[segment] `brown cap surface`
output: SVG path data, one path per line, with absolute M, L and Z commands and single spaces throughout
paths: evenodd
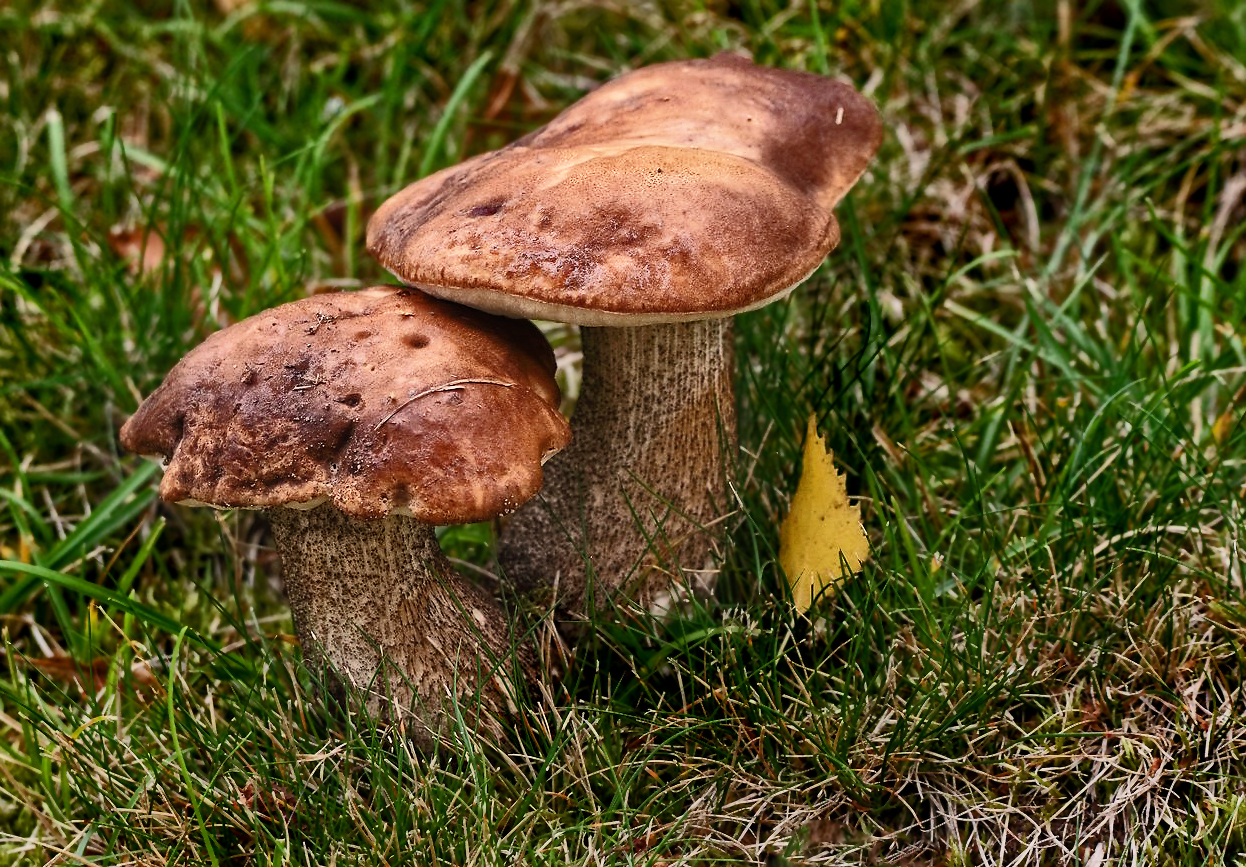
M 385 202 L 370 221 L 367 241 L 370 252 L 399 278 L 440 296 L 512 316 L 557 319 L 584 325 L 641 324 L 723 316 L 761 306 L 785 294 L 814 270 L 840 237 L 832 209 L 860 176 L 881 141 L 882 127 L 872 103 L 845 84 L 814 74 L 760 67 L 732 55 L 712 59 L 658 64 L 622 76 L 583 98 L 541 129 L 496 152 L 482 155 L 413 183 Z
M 274 308 L 213 334 L 184 358 L 122 428 L 121 443 L 130 451 L 169 459 L 160 490 L 163 499 L 225 507 L 268 507 L 329 501 L 345 514 L 366 518 L 404 511 L 429 524 L 451 524 L 485 520 L 513 510 L 540 490 L 542 461 L 569 442 L 569 426 L 559 413 L 553 352 L 532 323 L 496 317 L 408 290 L 380 287 L 360 291 L 319 295 Z

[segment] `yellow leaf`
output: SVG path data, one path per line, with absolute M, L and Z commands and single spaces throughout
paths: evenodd
M 1212 430 L 1213 436 L 1217 445 L 1223 445 L 1232 431 L 1235 420 L 1233 416 L 1232 406 L 1230 409 L 1221 414 L 1213 425 Z
M 835 588 L 848 576 L 858 571 L 869 553 L 868 541 L 861 523 L 859 506 L 849 505 L 844 478 L 834 469 L 833 456 L 827 451 L 824 439 L 817 435 L 814 416 L 809 419 L 800 480 L 792 500 L 791 509 L 780 529 L 780 562 L 791 586 L 794 605 L 801 612 L 806 611 L 819 594 Z

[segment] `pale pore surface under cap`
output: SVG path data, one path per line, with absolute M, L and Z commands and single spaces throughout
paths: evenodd
M 581 325 L 651 323 L 727 315 L 759 306 L 784 294 L 815 269 L 840 236 L 831 210 L 864 170 L 882 135 L 874 106 L 847 85 L 813 74 L 770 69 L 726 55 L 709 60 L 657 64 L 622 76 L 576 103 L 545 127 L 499 151 L 480 156 L 416 182 L 382 204 L 368 225 L 368 247 L 374 256 L 401 279 L 433 293 L 509 315 L 554 317 Z
M 315 296 L 266 311 L 210 336 L 179 363 L 121 430 L 122 444 L 131 451 L 168 457 L 160 493 L 166 501 L 192 501 L 220 507 L 267 507 L 327 501 L 350 517 L 378 517 L 398 511 L 435 525 L 479 521 L 514 510 L 541 488 L 543 460 L 569 441 L 569 428 L 559 413 L 552 352 L 540 332 L 530 323 L 504 319 L 429 297 L 412 289 L 380 288 Z

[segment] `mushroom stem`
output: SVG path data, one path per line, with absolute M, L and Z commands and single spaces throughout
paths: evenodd
M 520 509 L 503 529 L 499 557 L 508 578 L 527 590 L 555 585 L 559 605 L 573 617 L 584 617 L 614 600 L 633 599 L 656 613 L 669 609 L 685 588 L 711 592 L 716 576 L 715 559 L 729 510 L 727 481 L 736 456 L 736 420 L 733 387 L 732 320 L 725 318 L 681 323 L 612 328 L 582 327 L 583 369 L 581 392 L 571 420 L 572 443 L 546 464 L 543 493 Z
M 457 573 L 441 551 L 432 526 L 409 517 L 393 514 L 377 520 L 352 519 L 329 505 L 310 509 L 278 508 L 268 512 L 282 564 L 283 581 L 307 662 L 328 668 L 335 694 L 354 692 L 363 697 L 365 710 L 378 719 L 409 719 L 408 734 L 428 745 L 434 733 L 446 733 L 454 717 L 446 704 L 453 697 L 468 725 L 498 734 L 498 715 L 515 710 L 515 681 L 533 671 L 529 649 L 513 645 L 505 617 L 493 599 Z

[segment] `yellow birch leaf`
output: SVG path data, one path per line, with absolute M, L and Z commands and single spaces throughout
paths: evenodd
M 1233 417 L 1232 406 L 1230 409 L 1225 411 L 1216 421 L 1213 425 L 1212 430 L 1213 436 L 1217 445 L 1223 445 L 1228 438 L 1233 428 L 1235 420 Z
M 851 574 L 859 571 L 869 552 L 868 541 L 861 523 L 859 506 L 848 503 L 845 480 L 834 468 L 832 454 L 827 451 L 824 439 L 817 434 L 814 417 L 809 418 L 800 479 L 789 512 L 780 529 L 780 562 L 790 582 L 794 604 L 798 611 L 805 612 L 819 594 L 836 587 Z

